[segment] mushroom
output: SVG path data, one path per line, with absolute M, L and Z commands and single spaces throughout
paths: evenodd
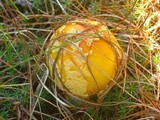
M 119 44 L 113 34 L 109 30 L 105 24 L 101 22 L 96 20 L 86 19 L 79 19 L 73 20 L 68 22 L 60 27 L 55 31 L 51 37 L 47 46 L 46 65 L 47 63 L 50 73 L 50 75 L 53 79 L 57 87 L 61 90 L 80 98 L 87 98 L 91 96 L 99 93 L 107 88 L 110 83 L 114 81 L 119 73 L 119 70 L 122 63 L 123 52 Z

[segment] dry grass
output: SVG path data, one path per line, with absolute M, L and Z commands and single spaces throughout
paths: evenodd
M 40 119 L 44 120 L 55 119 L 65 119 L 63 120 L 82 119 L 86 120 L 89 119 L 99 120 L 112 119 L 110 120 L 118 119 L 122 120 L 129 119 L 137 119 L 141 120 L 146 119 L 160 119 L 160 103 L 159 99 L 160 95 L 160 36 L 160 0 L 108 0 L 107 2 L 104 0 L 72 0 L 46 0 L 42 1 L 34 0 L 30 2 L 9 0 L 8 2 L 0 2 L 0 85 L 0 119 L 19 119 Z M 76 19 L 77 18 L 91 18 L 103 20 L 116 37 L 124 50 L 126 58 L 126 63 L 122 71 L 119 79 L 111 89 L 104 97 L 103 100 L 99 100 L 98 102 L 83 101 L 78 99 L 68 98 L 62 94 L 54 87 L 50 86 L 48 72 L 48 68 L 44 65 L 45 48 L 48 41 L 54 31 L 68 20 Z

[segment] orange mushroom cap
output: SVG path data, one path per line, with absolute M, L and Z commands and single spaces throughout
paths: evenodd
M 55 83 L 59 89 L 64 90 L 62 91 L 67 91 L 72 94 L 79 97 L 84 98 L 88 97 L 94 94 L 98 93 L 106 88 L 110 82 L 114 80 L 116 76 L 119 71 L 119 66 L 121 65 L 123 53 L 122 50 L 113 34 L 109 31 L 105 24 L 98 21 L 87 19 L 79 19 L 77 20 L 70 21 L 56 30 L 53 34 L 51 38 L 47 47 L 48 53 L 46 58 L 46 62 L 49 68 L 50 74 L 54 79 Z

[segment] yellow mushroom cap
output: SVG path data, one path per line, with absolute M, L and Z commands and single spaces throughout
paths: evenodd
M 98 21 L 87 19 L 79 19 L 77 20 L 70 21 L 56 30 L 53 34 L 51 38 L 47 47 L 48 55 L 47 53 L 46 62 L 49 68 L 50 74 L 58 88 L 64 91 L 66 91 L 78 97 L 85 98 L 97 93 L 98 93 L 106 88 L 110 82 L 114 80 L 119 70 L 120 65 L 122 60 L 122 51 L 116 39 L 112 33 L 108 29 L 105 24 Z

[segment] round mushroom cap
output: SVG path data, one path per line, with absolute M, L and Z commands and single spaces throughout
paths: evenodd
M 106 90 L 110 82 L 114 81 L 119 71 L 119 66 L 121 65 L 123 52 L 119 44 L 114 36 L 103 23 L 95 20 L 85 19 L 79 19 L 70 21 L 63 25 L 55 31 L 49 41 L 47 48 L 48 53 L 46 57 L 46 62 L 49 68 L 50 74 L 58 88 L 71 94 L 81 98 L 86 98 L 90 96 L 98 93 L 101 91 Z

